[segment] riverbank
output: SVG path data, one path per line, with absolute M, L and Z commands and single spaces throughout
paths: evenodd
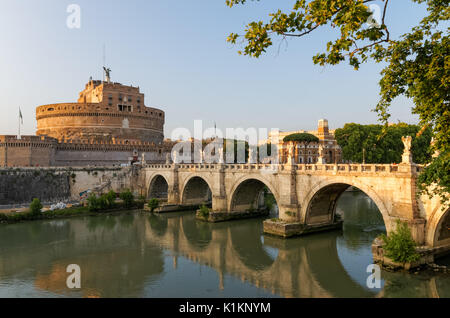
M 71 207 L 63 209 L 51 211 L 44 211 L 40 213 L 32 213 L 27 209 L 21 212 L 0 213 L 0 224 L 11 224 L 24 222 L 28 221 L 32 221 L 54 219 L 58 219 L 74 217 L 85 216 L 94 216 L 133 210 L 134 209 L 143 209 L 145 203 L 141 202 L 137 202 L 132 205 L 126 207 L 123 203 L 119 202 L 120 203 L 115 203 L 115 207 L 113 208 L 97 211 L 91 211 L 88 206 L 83 206 Z

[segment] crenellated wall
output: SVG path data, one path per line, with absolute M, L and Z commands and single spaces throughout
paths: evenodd
M 173 144 L 169 143 L 157 144 L 153 143 L 136 141 L 114 140 L 107 142 L 101 142 L 92 140 L 82 141 L 67 141 L 59 142 L 54 138 L 42 136 L 24 136 L 20 139 L 15 136 L 0 136 L 0 167 L 47 167 L 54 166 L 58 167 L 65 166 L 79 167 L 80 166 L 115 166 L 129 163 L 137 151 L 138 156 L 138 160 L 142 160 L 142 154 L 144 154 L 146 162 L 151 162 L 156 163 L 165 161 L 166 155 L 169 152 Z

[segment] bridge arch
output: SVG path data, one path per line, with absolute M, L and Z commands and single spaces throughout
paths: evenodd
M 430 217 L 426 227 L 426 243 L 434 247 L 442 246 L 450 244 L 450 208 L 444 209 L 439 205 L 435 208 Z
M 251 175 L 243 177 L 236 182 L 234 184 L 230 192 L 229 198 L 231 198 L 228 203 L 228 211 L 244 211 L 248 210 L 252 208 L 258 208 L 258 201 L 263 190 L 266 186 L 273 195 L 278 205 L 279 203 L 279 195 L 275 188 L 271 182 L 260 176 Z
M 169 185 L 167 180 L 164 176 L 160 174 L 157 174 L 153 176 L 149 184 L 148 191 L 148 198 L 155 198 L 165 200 L 167 200 L 168 196 L 168 191 Z
M 187 177 L 183 185 L 181 195 L 181 204 L 198 205 L 212 202 L 212 188 L 210 183 L 204 178 L 197 175 Z
M 344 178 L 335 178 L 332 180 L 323 181 L 317 184 L 309 191 L 304 200 L 302 205 L 301 222 L 305 224 L 316 224 L 329 222 L 334 215 L 336 208 L 336 204 L 339 198 L 349 187 L 354 186 L 363 192 L 375 203 L 383 218 L 387 232 L 389 233 L 392 229 L 390 219 L 390 215 L 384 203 L 378 195 L 368 186 L 357 180 L 351 180 L 350 182 Z

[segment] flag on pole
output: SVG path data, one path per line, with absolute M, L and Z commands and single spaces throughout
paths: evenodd
M 23 118 L 20 107 L 19 109 L 19 116 L 21 123 L 22 125 L 23 123 Z

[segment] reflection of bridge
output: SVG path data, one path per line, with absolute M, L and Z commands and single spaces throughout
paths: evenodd
M 150 227 L 146 232 L 146 240 L 161 246 L 185 257 L 190 260 L 210 267 L 217 271 L 219 278 L 219 288 L 224 289 L 224 275 L 228 274 L 238 278 L 243 281 L 286 297 L 373 297 L 376 293 L 371 292 L 358 284 L 350 277 L 340 262 L 337 250 L 336 239 L 337 235 L 320 235 L 309 237 L 307 241 L 297 240 L 283 240 L 276 238 L 264 237 L 264 244 L 261 238 L 262 226 L 261 222 L 239 222 L 232 225 L 226 224 L 210 224 L 196 221 L 191 215 L 176 216 L 152 215 L 146 226 Z M 177 261 L 175 257 L 173 266 L 177 266 Z
M 394 286 L 383 291 L 381 295 L 368 290 L 350 277 L 338 254 L 336 241 L 338 233 L 325 233 L 292 240 L 264 237 L 264 244 L 261 240 L 262 222 L 248 221 L 213 224 L 198 222 L 190 214 L 151 215 L 140 213 L 126 215 L 39 222 L 7 226 L 0 232 L 0 241 L 7 242 L 0 256 L 0 277 L 2 282 L 11 277 L 16 283 L 18 278 L 23 281 L 32 281 L 35 288 L 58 295 L 94 297 L 131 297 L 154 296 L 152 286 L 158 286 L 157 282 L 164 279 L 164 272 L 170 271 L 162 249 L 170 251 L 173 256 L 173 266 L 178 266 L 183 272 L 182 263 L 177 257 L 182 256 L 198 264 L 205 265 L 217 272 L 219 288 L 227 288 L 227 275 L 285 297 L 363 297 L 377 296 L 396 297 L 404 295 L 404 288 L 397 288 L 398 280 L 403 281 L 404 276 L 383 272 L 382 277 L 385 281 L 385 286 Z M 417 296 L 416 292 L 420 291 L 420 297 L 448 297 L 445 276 L 430 280 L 422 279 L 408 281 L 411 297 Z M 67 275 L 66 268 L 68 264 L 79 264 L 82 269 L 82 291 L 68 291 L 66 284 Z M 35 296 L 33 288 L 19 288 L 20 296 Z M 189 291 L 184 294 L 176 294 L 177 298 L 189 295 Z M 36 295 L 42 297 L 41 292 Z
M 280 219 L 290 222 L 297 222 L 308 225 L 325 225 L 333 222 L 337 200 L 348 187 L 354 186 L 366 193 L 376 204 L 382 215 L 388 232 L 392 230 L 397 219 L 407 220 L 416 242 L 430 246 L 450 246 L 450 231 L 448 230 L 450 218 L 449 210 L 443 211 L 438 197 L 432 200 L 424 196 L 416 199 L 416 178 L 422 167 L 412 164 L 388 165 L 335 164 L 301 165 L 236 164 L 153 164 L 144 168 L 145 183 L 149 197 L 167 198 L 168 204 L 183 205 L 198 204 L 212 198 L 212 211 L 229 212 L 252 210 L 259 205 L 261 191 L 267 187 L 273 194 L 279 207 Z

